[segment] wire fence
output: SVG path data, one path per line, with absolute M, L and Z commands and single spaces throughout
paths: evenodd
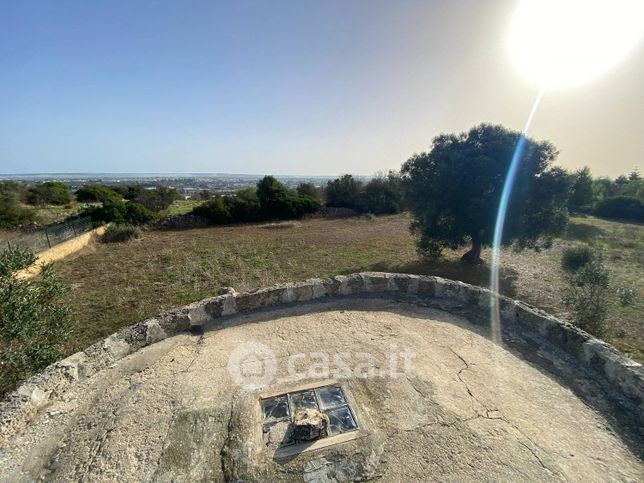
M 10 249 L 20 246 L 30 249 L 33 253 L 39 253 L 63 242 L 69 240 L 89 231 L 93 228 L 90 216 L 82 218 L 76 219 L 54 225 L 48 226 L 41 230 L 31 233 L 24 234 L 6 241 L 7 247 Z

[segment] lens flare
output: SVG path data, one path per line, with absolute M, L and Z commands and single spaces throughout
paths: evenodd
M 644 33 L 644 0 L 522 0 L 515 12 L 511 25 L 508 43 L 515 64 L 526 77 L 542 86 L 553 87 L 569 86 L 596 77 L 618 63 L 633 49 Z

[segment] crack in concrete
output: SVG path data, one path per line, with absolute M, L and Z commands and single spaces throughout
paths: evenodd
M 459 380 L 465 387 L 467 392 L 471 399 L 477 403 L 485 410 L 485 414 L 481 414 L 472 407 L 476 415 L 472 417 L 462 420 L 463 423 L 480 418 L 491 420 L 500 420 L 507 424 L 516 431 L 532 445 L 547 455 L 550 454 L 537 444 L 529 437 L 517 426 L 506 418 L 499 409 L 494 408 L 490 409 L 476 397 L 462 376 L 462 373 L 470 368 L 472 364 L 468 363 L 463 357 L 450 347 L 449 350 L 465 365 L 458 371 L 457 376 Z M 553 475 L 559 475 L 564 481 L 568 481 L 564 474 L 552 468 L 543 462 L 534 449 L 533 449 L 515 435 L 518 443 L 528 449 L 541 466 Z M 493 412 L 499 413 L 499 417 L 493 417 L 489 415 Z

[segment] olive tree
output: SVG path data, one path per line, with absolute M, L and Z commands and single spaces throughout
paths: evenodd
M 412 229 L 419 234 L 418 248 L 420 252 L 429 256 L 438 256 L 444 247 L 455 249 L 470 243 L 472 248 L 462 257 L 465 262 L 482 263 L 480 256 L 482 247 L 492 245 L 495 222 L 506 177 L 516 148 L 522 134 L 499 125 L 481 124 L 464 133 L 438 135 L 433 141 L 431 151 L 413 155 L 402 167 L 407 203 L 413 215 Z M 568 221 L 567 203 L 570 189 L 570 179 L 564 170 L 551 166 L 558 153 L 551 143 L 524 139 L 525 144 L 516 175 L 505 221 L 502 243 L 508 245 L 516 242 L 518 246 L 539 248 L 540 242 L 562 232 Z

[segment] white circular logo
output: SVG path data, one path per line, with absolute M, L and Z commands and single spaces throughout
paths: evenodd
M 265 345 L 257 342 L 246 342 L 235 348 L 230 354 L 228 362 L 228 371 L 234 382 L 249 389 L 264 387 L 271 383 L 277 371 L 277 363 L 273 351 Z

